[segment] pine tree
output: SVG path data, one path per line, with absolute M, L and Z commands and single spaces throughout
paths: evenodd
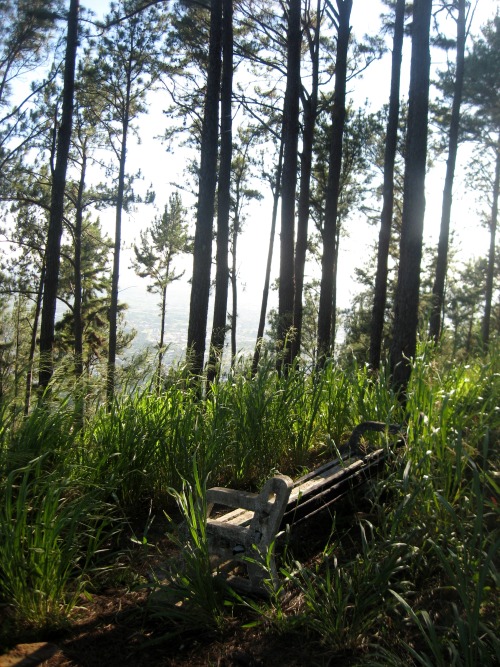
M 193 268 L 188 330 L 187 351 L 193 375 L 200 376 L 203 369 L 205 352 L 212 255 L 213 217 L 214 217 L 218 150 L 219 100 L 222 62 L 221 55 L 222 31 L 222 0 L 213 0 L 211 7 L 209 50 L 209 56 L 201 138 L 198 201 L 193 253 Z
M 78 257 L 79 275 L 79 284 L 75 284 L 75 250 L 73 242 L 63 249 L 63 260 L 61 268 L 60 298 L 67 308 L 56 325 L 56 347 L 60 359 L 68 354 L 74 357 L 75 369 L 78 369 L 77 382 L 87 379 L 105 357 L 107 349 L 108 323 L 107 315 L 110 286 L 109 257 L 112 245 L 109 239 L 103 235 L 99 221 L 87 216 L 82 216 L 82 227 Z M 75 327 L 75 319 L 79 319 L 79 331 Z M 76 346 L 76 337 L 81 335 L 81 339 Z
M 308 243 L 308 233 L 310 202 L 312 165 L 315 134 L 319 105 L 320 69 L 320 42 L 321 30 L 324 14 L 321 0 L 318 0 L 315 13 L 312 12 L 308 2 L 304 12 L 304 31 L 306 36 L 311 65 L 311 84 L 309 92 L 303 83 L 301 89 L 301 95 L 303 110 L 302 149 L 300 155 L 300 187 L 297 208 L 297 235 L 295 247 L 294 270 L 294 302 L 293 323 L 294 331 L 291 343 L 291 360 L 295 359 L 300 354 L 302 334 L 303 302 L 304 276 Z
M 415 0 L 414 5 L 412 31 L 412 46 L 406 155 L 403 209 L 400 246 L 400 253 L 391 356 L 391 371 L 394 385 L 404 398 L 411 371 L 410 359 L 414 357 L 416 350 L 423 227 L 425 207 L 425 183 L 427 148 L 430 60 L 430 25 L 432 4 L 431 0 Z
M 0 3 L 0 191 L 3 195 L 9 189 L 8 181 L 17 179 L 21 160 L 30 149 L 43 127 L 45 119 L 39 119 L 33 103 L 36 98 L 56 75 L 58 69 L 52 68 L 47 79 L 37 83 L 33 82 L 29 90 L 25 90 L 22 81 L 27 74 L 35 72 L 46 56 L 54 33 L 58 16 L 56 3 L 49 0 L 7 0 Z
M 397 149 L 400 102 L 400 80 L 403 42 L 404 34 L 405 0 L 397 0 L 395 9 L 389 106 L 387 122 L 384 162 L 383 204 L 381 216 L 377 258 L 377 264 L 370 330 L 370 352 L 369 359 L 372 369 L 378 369 L 380 365 L 385 312 L 386 310 L 389 248 L 390 246 L 394 204 L 394 173 Z
M 178 193 L 172 193 L 162 215 L 155 218 L 150 227 L 140 234 L 140 243 L 134 245 L 135 258 L 131 264 L 138 275 L 149 280 L 148 291 L 160 295 L 160 313 L 161 319 L 160 336 L 158 344 L 157 388 L 161 388 L 162 365 L 165 348 L 166 312 L 167 304 L 167 289 L 170 284 L 184 276 L 184 271 L 176 274 L 174 264 L 177 255 L 191 252 L 191 241 L 185 221 L 186 212 L 182 205 L 181 199 Z
M 441 332 L 445 282 L 447 270 L 451 213 L 455 170 L 459 140 L 460 112 L 463 86 L 467 19 L 465 0 L 457 0 L 456 31 L 456 59 L 452 106 L 448 134 L 448 155 L 445 182 L 443 193 L 442 209 L 435 278 L 433 288 L 433 298 L 429 323 L 429 336 L 437 342 Z M 452 14 L 452 8 L 446 8 L 448 12 Z
M 45 268 L 40 335 L 40 360 L 39 385 L 42 390 L 47 388 L 53 373 L 53 362 L 52 353 L 53 349 L 57 293 L 59 276 L 61 240 L 63 229 L 64 201 L 69 152 L 72 128 L 77 45 L 78 41 L 79 13 L 79 0 L 71 0 L 69 10 L 64 75 L 64 85 L 60 126 L 58 132 L 56 161 L 52 181 L 52 191 L 45 257 Z
M 486 291 L 485 306 L 482 325 L 482 342 L 486 349 L 489 344 L 495 267 L 496 237 L 498 214 L 498 203 L 500 187 L 500 15 L 498 15 L 482 29 L 482 36 L 474 41 L 471 52 L 466 56 L 465 64 L 463 98 L 465 107 L 464 120 L 464 130 L 470 139 L 480 145 L 480 149 L 476 152 L 473 168 L 484 175 L 489 183 L 489 198 L 490 211 L 488 216 L 488 224 L 490 235 L 486 281 Z
M 208 384 L 218 376 L 227 327 L 227 310 L 229 279 L 229 237 L 231 198 L 231 174 L 233 147 L 232 132 L 233 51 L 233 17 L 232 0 L 223 0 L 222 33 L 221 111 L 219 176 L 218 180 L 217 203 L 217 235 L 216 270 L 214 311 L 207 378 Z
M 114 154 L 118 165 L 116 184 L 115 228 L 111 294 L 111 301 L 109 309 L 109 328 L 107 386 L 108 405 L 114 396 L 115 380 L 115 369 L 118 337 L 118 293 L 123 212 L 126 205 L 126 178 L 127 146 L 134 121 L 145 109 L 145 99 L 147 92 L 153 88 L 160 74 L 161 58 L 161 47 L 160 40 L 163 30 L 164 16 L 156 6 L 141 10 L 141 6 L 134 0 L 123 0 L 114 7 L 106 20 L 107 28 L 97 44 L 97 53 L 92 67 L 87 69 L 87 87 L 93 90 L 95 96 L 105 100 L 106 105 L 98 122 L 102 123 L 108 135 L 110 147 Z
M 342 147 L 346 110 L 346 93 L 347 59 L 350 31 L 350 18 L 352 7 L 352 0 L 337 0 L 336 20 L 338 29 L 337 48 L 337 56 L 335 72 L 335 88 L 332 112 L 332 129 L 329 162 L 329 169 L 325 205 L 325 214 L 322 238 L 323 244 L 320 296 L 318 318 L 318 338 L 317 345 L 319 366 L 322 366 L 331 352 L 333 297 L 333 281 L 337 242 L 337 219 L 342 161 Z
M 300 73 L 301 69 L 301 0 L 289 0 L 288 6 L 286 87 L 283 111 L 283 120 L 282 129 L 284 150 L 281 193 L 280 265 L 279 274 L 279 290 L 277 342 L 282 348 L 282 358 L 278 360 L 278 368 L 285 367 L 291 362 L 289 337 L 292 333 L 294 296 L 294 251 L 295 229 L 295 209 L 298 157 L 299 123 L 299 106 L 301 87 Z

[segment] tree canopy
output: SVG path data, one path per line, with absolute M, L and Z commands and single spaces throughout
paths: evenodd
M 428 1 L 390 3 L 383 35 L 362 35 L 357 2 L 292 0 L 278 7 L 270 0 L 256 2 L 172 3 L 119 0 L 96 18 L 73 3 L 25 3 L 13 0 L 0 4 L 6 24 L 0 42 L 0 135 L 2 231 L 10 247 L 1 264 L 13 270 L 3 281 L 6 298 L 22 293 L 32 307 L 28 367 L 41 370 L 40 386 L 48 385 L 54 362 L 72 359 L 76 378 L 89 368 L 86 333 L 95 314 L 94 360 L 107 358 L 106 374 L 94 363 L 93 372 L 104 377 L 110 404 L 132 332 L 120 331 L 121 321 L 135 318 L 122 289 L 121 256 L 133 250 L 132 263 L 148 290 L 161 295 L 156 341 L 157 377 L 161 379 L 169 314 L 168 301 L 183 282 L 185 333 L 177 337 L 189 357 L 193 376 L 201 377 L 209 360 L 208 382 L 216 381 L 224 364 L 232 365 L 240 347 L 242 305 L 248 291 L 261 295 L 254 366 L 266 345 L 276 356 L 277 370 L 285 373 L 292 363 L 311 363 L 319 369 L 332 359 L 340 363 L 349 346 L 376 369 L 386 363 L 390 347 L 395 378 L 415 352 L 432 307 L 439 314 L 439 344 L 466 340 L 459 332 L 455 278 L 464 272 L 451 245 L 460 228 L 460 211 L 452 206 L 453 188 L 443 194 L 443 240 L 437 254 L 423 244 L 424 199 L 435 182 L 425 177 L 438 161 L 448 132 L 449 171 L 470 155 L 467 182 L 476 193 L 478 228 L 484 223 L 490 235 L 482 256 L 487 268 L 480 306 L 474 312 L 484 350 L 496 335 L 498 177 L 500 124 L 499 99 L 498 15 L 491 17 L 477 35 L 463 17 L 473 17 L 471 2 L 439 3 L 431 22 Z M 344 267 L 346 244 L 365 246 L 365 254 L 348 275 Z M 402 37 L 412 43 L 413 57 L 408 105 L 400 80 L 409 70 Z M 446 55 L 446 66 L 437 74 L 422 54 L 438 48 Z M 358 294 L 339 313 L 339 298 L 352 286 Z M 141 178 L 154 165 L 154 193 Z M 191 260 L 179 259 L 183 269 L 174 272 L 172 262 L 175 255 L 192 254 Z M 262 267 L 242 280 L 241 263 Z M 369 93 L 384 88 L 383 103 L 377 108 Z M 250 247 L 245 240 L 255 228 L 261 237 Z M 377 218 L 382 223 L 378 243 L 373 232 Z M 89 269 L 89 252 L 95 252 L 95 264 Z M 427 121 L 427 98 L 434 113 Z M 108 265 L 109 236 L 114 244 Z M 211 297 L 214 301 L 214 320 L 210 321 Z M 230 355 L 225 335 L 231 329 Z M 242 231 L 244 201 L 246 222 Z

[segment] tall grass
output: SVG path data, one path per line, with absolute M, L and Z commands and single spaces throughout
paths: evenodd
M 181 489 L 183 479 L 191 479 L 193 453 L 197 453 L 201 469 L 205 471 L 215 465 L 212 454 L 214 443 L 207 435 L 211 430 L 211 422 L 204 402 L 199 399 L 195 388 L 186 383 L 182 369 L 176 376 L 173 372 L 161 395 L 146 387 L 128 394 L 117 396 L 110 409 L 103 406 L 98 409 L 86 428 L 85 439 L 86 463 L 98 479 L 110 481 L 114 484 L 117 497 L 125 507 L 132 507 L 146 498 L 164 498 L 171 488 Z
M 498 574 L 495 561 L 499 546 L 498 523 L 498 455 L 500 382 L 496 371 L 497 359 L 457 367 L 439 363 L 434 349 L 423 345 L 414 363 L 406 407 L 407 447 L 400 452 L 393 471 L 370 487 L 371 510 L 362 515 L 346 536 L 337 535 L 336 542 L 313 566 L 282 567 L 282 573 L 299 593 L 301 629 L 338 657 L 349 647 L 353 664 L 390 665 L 454 665 L 468 667 L 499 664 L 500 648 L 497 632 L 499 617 L 497 598 Z M 354 365 L 340 376 L 337 369 L 327 369 L 324 377 L 335 378 L 331 385 L 325 384 L 323 390 L 340 415 L 338 422 L 322 403 L 325 428 L 340 440 L 351 419 L 381 417 L 375 406 L 380 400 L 390 415 L 402 415 L 383 376 L 373 377 L 364 369 Z
M 321 394 L 310 375 L 297 368 L 284 377 L 277 374 L 274 364 L 268 359 L 253 378 L 250 371 L 240 373 L 231 373 L 228 379 L 213 386 L 207 408 L 213 430 L 211 435 L 218 444 L 216 450 L 224 453 L 224 467 L 221 472 L 229 483 L 247 483 L 259 484 L 274 470 L 296 470 L 307 464 L 310 452 L 318 443 L 320 435 L 320 416 Z
M 323 646 L 336 653 L 359 651 L 367 647 L 374 631 L 383 636 L 388 613 L 396 606 L 390 592 L 392 586 L 402 591 L 408 587 L 408 582 L 405 578 L 407 560 L 409 556 L 402 544 L 379 542 L 367 539 L 364 525 L 360 524 L 361 533 L 360 552 L 353 558 L 343 558 L 340 544 L 335 541 L 327 547 L 322 556 L 313 567 L 298 566 L 296 572 L 283 570 L 283 574 L 298 589 L 301 599 L 302 626 L 308 631 L 319 638 Z
M 11 471 L 1 485 L 2 495 L 0 502 L 0 599 L 11 611 L 11 615 L 17 626 L 58 627 L 67 618 L 88 586 L 96 556 L 114 530 L 113 509 L 102 501 L 100 490 L 93 488 L 76 488 L 71 480 L 62 478 L 57 471 L 47 472 L 46 453 L 19 469 Z
M 57 468 L 76 461 L 78 450 L 77 444 L 78 432 L 74 425 L 74 414 L 70 398 L 65 399 L 53 405 L 41 404 L 35 406 L 31 413 L 16 426 L 8 429 L 7 436 L 4 442 L 4 460 L 7 468 L 15 468 L 25 465 L 31 460 L 43 456 L 46 465 Z
M 213 578 L 206 528 L 207 505 L 206 500 L 206 482 L 200 477 L 196 460 L 192 470 L 193 485 L 184 480 L 182 491 L 170 489 L 185 522 L 180 534 L 172 533 L 171 540 L 179 547 L 179 558 L 177 563 L 167 571 L 165 581 L 156 581 L 149 599 L 148 612 L 153 619 L 161 621 L 162 626 L 167 622 L 167 629 L 155 641 L 161 641 L 182 633 L 216 633 L 222 630 L 225 624 L 225 604 L 228 592 L 222 581 Z
M 472 460 L 467 459 L 467 476 L 462 485 L 463 489 L 458 502 L 451 503 L 435 490 L 436 513 L 440 516 L 439 531 L 435 536 L 427 536 L 430 549 L 428 558 L 439 573 L 441 589 L 448 591 L 449 597 L 440 604 L 439 616 L 424 609 L 415 611 L 401 600 L 402 604 L 416 624 L 428 648 L 416 656 L 420 663 L 428 662 L 431 654 L 431 662 L 438 665 L 492 665 L 500 662 L 500 642 L 496 633 L 499 609 L 495 607 L 495 594 L 499 581 L 495 560 L 500 544 L 498 529 L 499 512 L 495 504 L 490 505 L 485 491 L 483 474 Z M 495 515 L 491 517 L 490 525 L 496 525 L 496 529 L 489 530 L 486 516 L 492 509 Z M 440 619 L 436 624 L 435 617 Z
M 204 398 L 186 380 L 182 370 L 170 372 L 160 394 L 146 387 L 117 396 L 110 410 L 99 407 L 87 415 L 83 429 L 76 423 L 71 394 L 57 403 L 37 405 L 23 422 L 14 421 L 7 405 L 2 404 L 0 431 L 0 597 L 16 615 L 26 608 L 25 621 L 37 626 L 61 621 L 79 601 L 99 549 L 115 530 L 110 517 L 112 503 L 130 512 L 147 498 L 161 507 L 174 496 L 192 531 L 189 537 L 191 559 L 177 574 L 178 591 L 184 586 L 185 600 L 172 611 L 195 613 L 190 622 L 201 622 L 204 612 L 212 629 L 223 627 L 225 610 L 210 577 L 203 545 L 204 483 L 256 488 L 275 471 L 295 475 L 342 444 L 356 424 L 365 420 L 405 423 L 407 446 L 399 452 L 384 476 L 366 487 L 362 514 L 345 535 L 335 535 L 336 549 L 328 549 L 316 565 L 283 567 L 283 575 L 300 600 L 294 622 L 332 654 L 348 649 L 362 663 L 368 651 L 374 664 L 419 664 L 494 665 L 499 653 L 494 633 L 499 614 L 494 591 L 498 581 L 495 557 L 498 546 L 498 442 L 500 431 L 500 355 L 458 366 L 441 360 L 435 347 L 422 345 L 414 362 L 404 413 L 392 390 L 385 370 L 376 375 L 354 361 L 341 368 L 331 363 L 318 375 L 298 366 L 280 377 L 271 359 L 264 360 L 255 376 L 243 364 L 212 385 Z M 188 598 L 201 604 L 197 612 Z
M 7 450 L 18 466 L 47 450 L 54 460 L 80 463 L 96 483 L 114 486 L 116 496 L 125 507 L 132 507 L 147 497 L 162 498 L 170 487 L 181 489 L 183 479 L 191 480 L 191 461 L 195 452 L 201 475 L 209 475 L 213 483 L 257 487 L 274 471 L 295 474 L 310 464 L 328 441 L 338 447 L 358 422 L 364 419 L 378 419 L 386 408 L 391 420 L 397 402 L 380 377 L 374 379 L 365 368 L 338 369 L 331 365 L 319 376 L 297 366 L 286 375 L 278 375 L 273 360 L 267 359 L 254 377 L 245 365 L 232 370 L 226 378 L 212 385 L 206 397 L 201 399 L 196 388 L 186 382 L 184 370 L 172 371 L 160 394 L 148 387 L 117 396 L 110 409 L 101 405 L 88 416 L 83 430 L 75 423 L 74 410 L 70 397 L 56 406 L 39 405 L 10 437 Z

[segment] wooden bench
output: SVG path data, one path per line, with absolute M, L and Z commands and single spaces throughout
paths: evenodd
M 385 446 L 363 448 L 362 437 L 369 431 L 396 436 L 394 444 L 399 447 L 403 442 L 400 426 L 378 422 L 364 422 L 354 429 L 346 446 L 341 449 L 338 456 L 295 481 L 288 476 L 278 475 L 268 479 L 259 494 L 219 487 L 207 489 L 207 535 L 210 551 L 216 565 L 226 572 L 229 583 L 242 591 L 257 594 L 267 594 L 269 587 L 264 580 L 270 580 L 275 589 L 280 585 L 274 555 L 274 545 L 283 539 L 286 530 L 306 521 L 324 510 L 371 477 L 382 467 L 393 448 Z M 243 574 L 234 574 L 235 567 L 243 570 Z M 212 517 L 214 509 L 219 511 Z

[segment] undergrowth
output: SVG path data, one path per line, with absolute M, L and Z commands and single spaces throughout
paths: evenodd
M 87 414 L 84 424 L 76 418 L 71 394 L 60 401 L 36 406 L 24 419 L 2 404 L 0 434 L 0 615 L 9 620 L 9 631 L 30 627 L 39 630 L 69 622 L 74 607 L 85 603 L 97 568 L 113 563 L 108 554 L 121 521 L 147 502 L 158 511 L 171 510 L 175 499 L 188 531 L 174 536 L 184 557 L 169 572 L 168 583 L 155 581 L 149 614 L 169 622 L 168 636 L 199 631 L 217 633 L 244 611 L 244 624 L 262 624 L 269 632 L 300 633 L 329 660 L 347 653 L 352 664 L 491 666 L 499 662 L 497 585 L 498 519 L 498 444 L 500 432 L 500 359 L 494 353 L 487 362 L 477 360 L 465 365 L 446 364 L 430 346 L 422 346 L 414 363 L 404 413 L 383 370 L 378 376 L 354 362 L 342 369 L 332 363 L 319 376 L 297 366 L 285 376 L 278 376 L 272 361 L 263 363 L 255 377 L 244 364 L 210 387 L 204 398 L 183 373 L 171 373 L 160 394 L 148 387 L 118 396 L 109 410 L 99 406 Z M 251 601 L 218 586 L 211 574 L 204 528 L 204 491 L 206 483 L 256 489 L 273 473 L 298 475 L 322 458 L 333 456 L 357 423 L 366 420 L 405 424 L 406 446 L 394 457 L 384 475 L 364 488 L 363 502 L 348 528 L 339 528 L 321 553 L 309 562 L 298 562 L 291 550 L 281 562 L 282 590 L 264 603 Z

